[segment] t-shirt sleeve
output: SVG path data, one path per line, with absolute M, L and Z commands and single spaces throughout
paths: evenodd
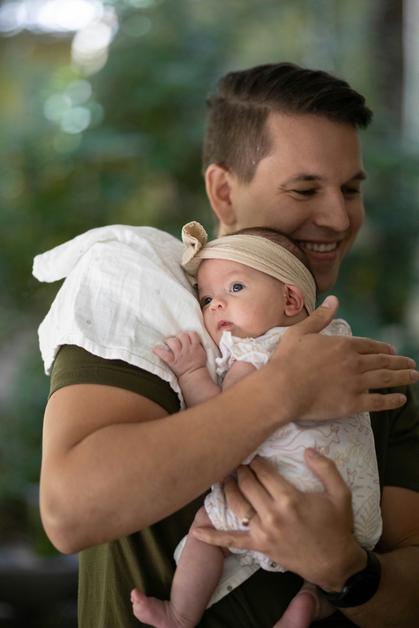
M 129 390 L 145 397 L 155 402 L 166 410 L 170 414 L 177 412 L 180 408 L 179 400 L 177 395 L 168 384 L 155 375 L 145 370 L 120 360 L 105 359 L 95 355 L 75 345 L 62 345 L 56 357 L 52 368 L 50 382 L 50 396 L 59 389 L 73 384 L 97 384 L 117 387 Z
M 419 390 L 417 386 L 411 386 L 401 391 L 407 395 L 407 403 L 400 409 L 391 413 L 389 440 L 383 485 L 404 487 L 419 492 Z

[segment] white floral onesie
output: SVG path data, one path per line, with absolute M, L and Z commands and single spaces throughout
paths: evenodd
M 273 462 L 282 476 L 304 491 L 316 491 L 325 488 L 304 464 L 304 448 L 313 447 L 334 460 L 342 476 L 352 491 L 352 499 L 355 537 L 364 548 L 372 549 L 380 538 L 382 527 L 380 508 L 380 488 L 373 436 L 368 412 L 341 419 L 322 422 L 292 422 L 274 432 L 244 463 L 248 463 L 257 454 Z M 217 359 L 217 373 L 222 377 L 236 360 L 249 362 L 259 368 L 267 362 L 272 352 L 287 328 L 275 327 L 259 338 L 236 338 L 229 332 L 224 333 L 220 343 L 221 357 Z M 205 508 L 215 528 L 223 530 L 237 530 L 244 529 L 239 519 L 227 508 L 221 484 L 215 484 L 205 500 Z M 260 552 L 230 549 L 239 554 L 242 566 L 255 564 L 269 571 L 286 571 L 282 566 L 272 562 L 270 558 Z M 322 333 L 329 335 L 351 335 L 350 326 L 344 321 L 339 319 L 332 322 Z

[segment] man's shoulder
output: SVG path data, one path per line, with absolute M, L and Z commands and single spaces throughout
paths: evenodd
M 40 281 L 52 282 L 68 277 L 83 259 L 88 261 L 89 268 L 95 253 L 100 253 L 97 257 L 105 258 L 109 254 L 114 262 L 120 261 L 118 256 L 115 260 L 115 251 L 131 251 L 135 254 L 139 255 L 143 254 L 146 260 L 150 258 L 159 259 L 173 257 L 179 262 L 183 248 L 182 242 L 171 234 L 153 227 L 123 225 L 117 224 L 91 229 L 45 252 L 38 255 L 34 258 L 33 271 L 34 276 Z
M 407 401 L 401 408 L 379 412 L 371 413 L 371 423 L 374 435 L 381 485 L 404 487 L 419 492 L 419 409 L 415 390 L 411 385 L 394 389 L 379 390 L 382 393 L 399 392 L 406 395 Z

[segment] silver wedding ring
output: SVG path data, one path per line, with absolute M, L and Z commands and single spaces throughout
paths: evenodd
M 250 522 L 256 513 L 252 508 L 252 511 L 245 517 L 241 519 L 241 522 L 242 526 L 247 527 L 249 526 Z

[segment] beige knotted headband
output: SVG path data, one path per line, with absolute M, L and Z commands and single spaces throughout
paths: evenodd
M 196 276 L 201 261 L 205 259 L 223 259 L 237 262 L 271 276 L 284 283 L 295 285 L 301 289 L 305 298 L 305 306 L 309 314 L 315 309 L 316 287 L 313 276 L 303 263 L 290 252 L 281 246 L 261 236 L 246 234 L 223 236 L 209 242 L 206 231 L 200 223 L 193 221 L 183 226 L 182 233 L 182 239 L 185 245 L 182 261 L 182 266 L 187 273 L 193 277 Z

